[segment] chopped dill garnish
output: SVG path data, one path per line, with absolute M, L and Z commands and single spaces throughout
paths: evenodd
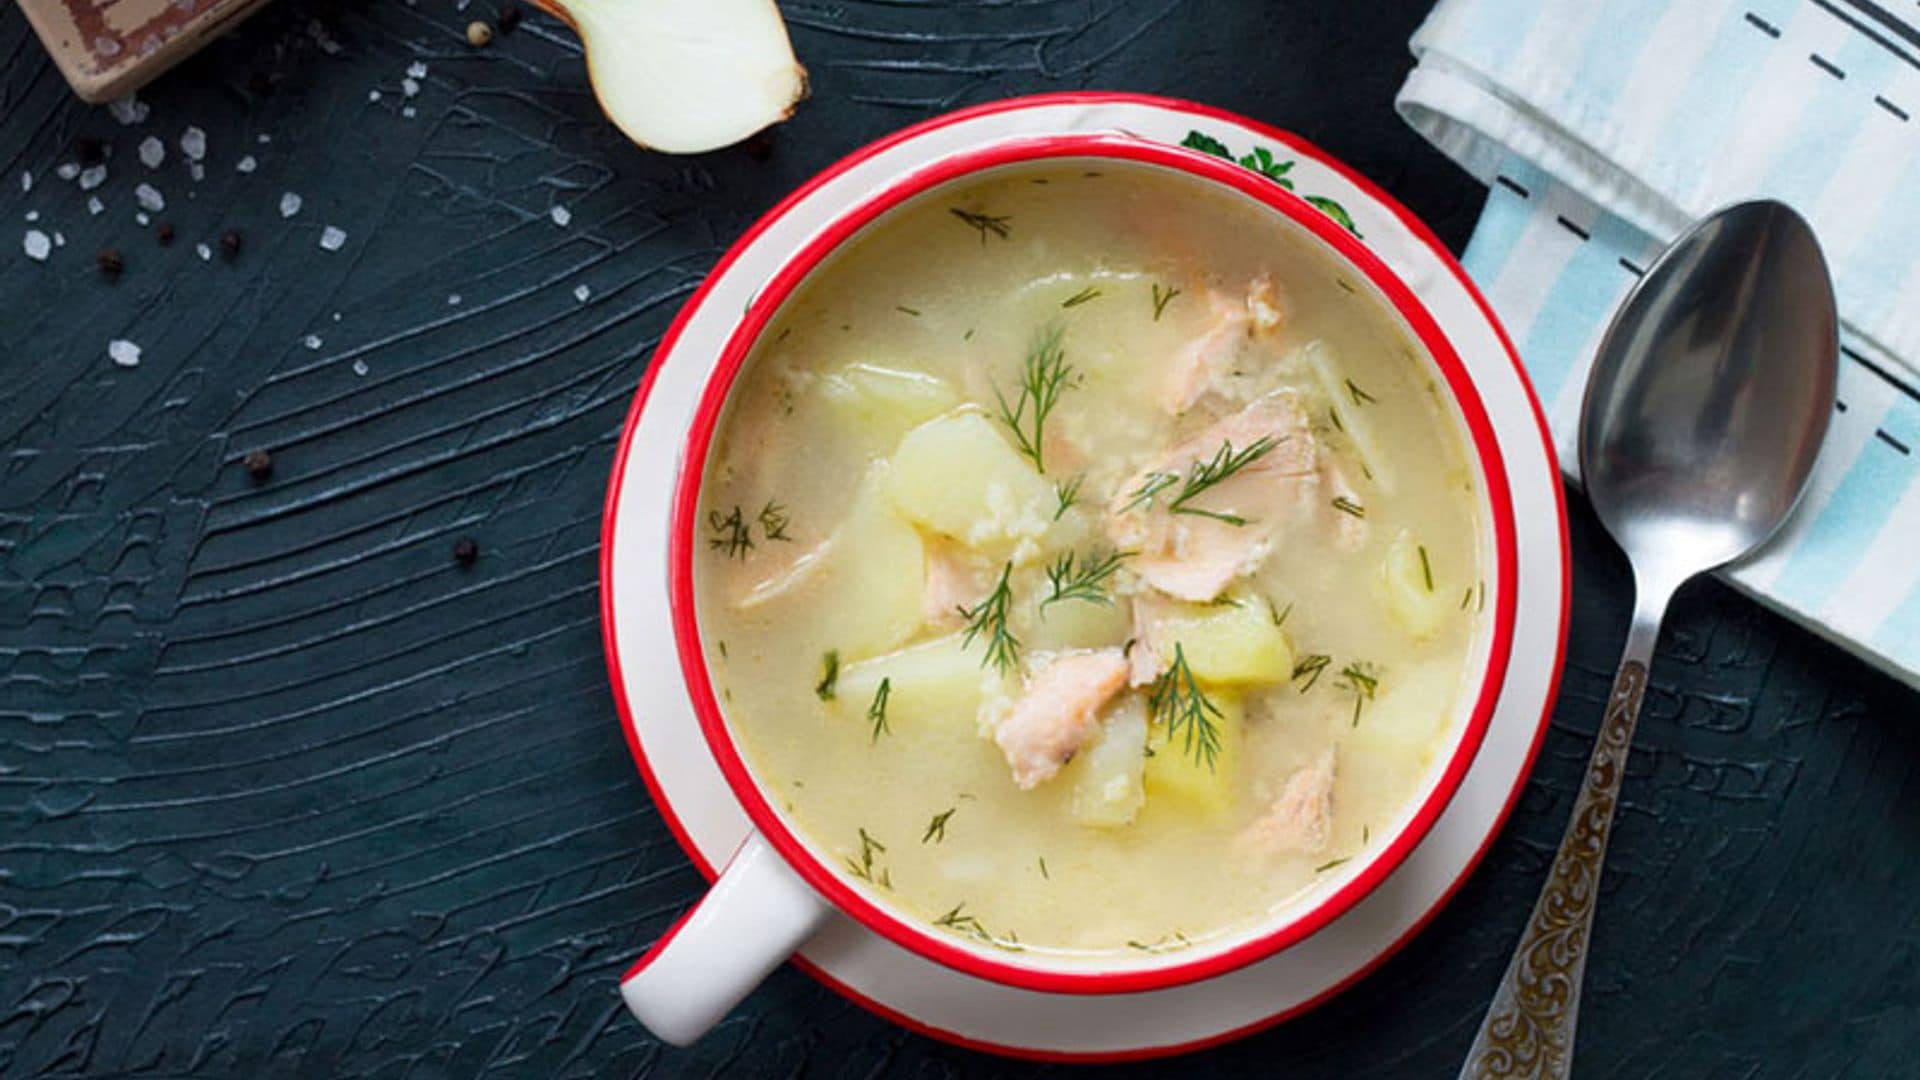
M 1355 405 L 1376 403 L 1377 399 L 1355 383 L 1352 379 L 1348 377 L 1345 381 L 1346 387 Z
M 1476 610 L 1480 611 L 1484 611 L 1485 601 L 1485 584 L 1483 579 L 1477 583 L 1477 605 Z
M 726 515 L 717 510 L 708 511 L 708 525 L 714 535 L 709 538 L 710 549 L 723 551 L 727 557 L 745 559 L 754 546 L 751 534 L 751 525 L 746 521 L 742 508 L 737 505 Z
M 1341 686 L 1353 692 L 1355 696 L 1352 726 L 1358 725 L 1364 705 L 1374 699 L 1378 686 L 1378 675 L 1375 666 L 1360 660 L 1347 665 L 1340 671 Z
M 1363 844 L 1370 842 L 1370 826 L 1366 825 L 1363 825 Z
M 1150 508 L 1154 497 L 1168 488 L 1177 480 L 1181 483 L 1180 489 L 1167 504 L 1168 513 L 1202 516 L 1236 526 L 1244 526 L 1248 520 L 1238 515 L 1194 506 L 1191 502 L 1269 453 L 1280 444 L 1273 436 L 1263 436 L 1243 449 L 1236 452 L 1230 439 L 1224 442 L 1209 461 L 1193 461 L 1184 479 L 1162 472 L 1152 473 L 1135 491 L 1122 512 L 1144 504 Z
M 1040 856 L 1037 861 L 1038 868 L 1043 878 L 1050 881 L 1050 874 L 1044 856 Z
M 1168 951 L 1187 947 L 1192 943 L 1182 932 L 1176 931 L 1164 936 L 1152 942 L 1146 942 L 1130 939 L 1125 942 L 1127 947 L 1148 953 Z
M 1011 217 L 991 215 L 964 210 L 956 207 L 951 209 L 951 214 L 965 224 L 979 233 L 981 242 L 984 247 L 989 233 L 1005 240 L 1010 238 L 1010 227 Z
M 1153 310 L 1153 321 L 1158 322 L 1168 304 L 1181 293 L 1180 289 L 1169 286 L 1164 287 L 1157 283 L 1153 283 L 1151 287 Z
M 837 650 L 828 650 L 823 656 L 823 673 L 814 690 L 818 698 L 823 701 L 832 700 L 836 697 L 838 679 L 840 671 L 840 657 Z
M 767 541 L 790 542 L 790 537 L 785 532 L 790 520 L 785 508 L 776 502 L 770 500 L 760 511 L 757 517 Z
M 971 341 L 975 333 L 975 328 L 969 328 L 963 335 L 963 341 Z
M 1112 602 L 1107 583 L 1129 553 L 1118 551 L 1093 555 L 1076 567 L 1076 553 L 1068 550 L 1045 570 L 1052 593 L 1039 604 L 1040 611 L 1056 601 L 1077 600 L 1109 606 Z
M 1060 306 L 1064 309 L 1072 308 L 1088 302 L 1101 296 L 1103 291 L 1095 287 L 1089 286 L 1076 293 L 1062 302 Z
M 883 867 L 876 869 L 874 857 L 876 853 L 883 854 L 887 851 L 885 845 L 875 839 L 862 827 L 858 829 L 861 846 L 859 860 L 847 859 L 848 872 L 855 877 L 891 889 L 890 873 Z
M 910 307 L 902 305 L 896 305 L 895 310 L 913 317 L 918 317 L 922 314 L 920 310 Z
M 1350 857 L 1343 857 L 1326 862 L 1315 868 L 1314 873 L 1318 874 L 1337 867 L 1348 861 Z
M 944 841 L 947 823 L 957 810 L 956 806 L 933 816 L 926 829 L 921 842 L 925 844 L 930 842 L 937 843 Z
M 1460 611 L 1466 611 L 1472 602 L 1474 594 L 1474 588 L 1470 586 L 1464 590 L 1462 599 L 1459 606 Z
M 998 386 L 994 387 L 1000 417 L 1010 430 L 1021 453 L 1033 461 L 1037 471 L 1044 475 L 1044 424 L 1057 403 L 1061 391 L 1068 386 L 1074 368 L 1065 361 L 1062 345 L 1063 328 L 1052 324 L 1037 335 L 1024 360 L 1019 394 L 1014 404 L 1010 406 Z
M 1343 277 L 1337 276 L 1334 279 L 1337 286 L 1347 293 L 1352 294 L 1356 291 L 1353 285 Z
M 1426 590 L 1431 594 L 1434 590 L 1434 583 L 1427 549 L 1421 544 L 1417 548 L 1419 556 Z
M 1276 628 L 1283 627 L 1292 610 L 1294 605 L 1290 602 L 1285 609 L 1276 610 L 1271 598 L 1263 595 L 1263 599 L 1266 605 L 1270 619 Z
M 877 689 L 874 697 L 867 711 L 867 718 L 872 724 L 872 741 L 876 742 L 881 735 L 890 733 L 887 717 L 887 710 L 891 692 L 890 677 L 883 677 Z
M 1365 507 L 1343 494 L 1333 498 L 1332 503 L 1334 508 L 1357 518 L 1365 518 L 1366 514 Z
M 1312 688 L 1332 660 L 1328 654 L 1308 654 L 1296 660 L 1289 681 L 1297 682 L 1306 681 L 1298 689 L 1303 694 Z
M 1221 734 L 1218 722 L 1223 715 L 1218 707 L 1205 696 L 1187 663 L 1182 645 L 1176 642 L 1174 656 L 1170 665 L 1151 685 L 1149 697 L 1150 716 L 1166 725 L 1168 743 L 1172 743 L 1176 737 L 1183 738 L 1184 751 L 1212 771 L 1221 748 Z
M 975 916 L 964 911 L 964 901 L 957 904 L 950 910 L 934 921 L 933 925 L 977 937 L 983 941 L 992 941 L 991 936 Z
M 1345 432 L 1344 424 L 1336 407 L 1329 407 L 1329 417 L 1331 422 L 1336 429 Z
M 1085 480 L 1085 474 L 1081 472 L 1062 484 L 1056 485 L 1056 493 L 1058 504 L 1053 520 L 1058 522 L 1077 501 L 1079 493 Z
M 1012 562 L 1005 563 L 997 582 L 992 591 L 971 609 L 961 609 L 968 621 L 963 640 L 963 648 L 970 646 L 977 637 L 986 636 L 986 649 L 981 666 L 992 665 L 1005 674 L 1017 664 L 1021 644 L 1008 626 L 1011 609 L 1011 591 L 1009 580 Z

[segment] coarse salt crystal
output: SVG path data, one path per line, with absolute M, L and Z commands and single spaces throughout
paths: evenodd
M 371 103 L 378 103 L 382 98 L 382 92 L 377 88 L 369 91 L 367 100 Z
M 409 105 L 402 108 L 402 117 L 409 119 L 414 119 L 417 115 L 417 111 L 414 106 Z
M 79 175 L 78 179 L 81 190 L 90 191 L 100 186 L 106 179 L 107 171 L 105 165 L 96 165 L 84 169 Z
M 254 156 L 250 155 L 246 155 L 237 162 L 235 167 L 237 172 L 245 174 L 251 174 L 257 169 L 257 162 Z
M 30 223 L 38 221 L 40 217 L 39 210 L 28 210 L 24 216 L 25 220 Z
M 294 192 L 289 191 L 282 194 L 279 204 L 279 212 L 283 218 L 290 218 L 296 215 L 301 208 L 303 200 L 301 196 Z
M 317 335 L 310 334 L 306 336 L 303 343 L 310 350 L 319 350 L 323 344 L 323 340 Z
M 116 365 L 129 368 L 137 366 L 140 361 L 142 350 L 140 346 L 126 339 L 116 339 L 109 342 L 107 353 Z
M 159 212 L 165 209 L 165 200 L 161 193 L 149 184 L 143 182 L 136 187 L 135 191 L 136 201 L 140 207 L 151 212 Z
M 448 294 L 447 303 L 451 306 L 458 306 L 462 301 L 462 297 L 459 293 Z
M 348 235 L 336 226 L 329 225 L 324 228 L 319 240 L 319 245 L 324 249 L 330 251 L 339 251 L 344 245 Z
M 142 164 L 151 169 L 157 168 L 164 162 L 166 153 L 164 143 L 155 136 L 149 135 L 138 145 L 138 157 Z
M 20 178 L 20 185 L 22 193 L 31 192 L 33 185 L 33 177 L 31 171 L 22 171 Z
M 180 149 L 190 161 L 198 161 L 203 160 L 206 152 L 206 133 L 196 126 L 188 126 L 180 137 L 179 142 Z
M 555 226 L 565 227 L 569 225 L 572 218 L 571 212 L 566 206 L 556 204 L 550 208 L 549 215 Z
M 151 220 L 148 214 L 143 211 L 137 211 L 135 215 L 136 223 L 144 227 L 149 224 Z
M 87 204 L 90 214 L 97 215 L 103 212 L 105 207 L 101 200 L 96 196 L 90 196 Z
M 404 78 L 401 82 L 401 88 L 405 97 L 410 98 L 417 96 L 420 91 L 420 84 L 413 78 Z
M 66 244 L 66 239 L 63 233 L 56 229 L 53 234 L 53 242 L 55 247 L 64 247 Z
M 55 171 L 58 178 L 62 180 L 71 181 L 80 175 L 80 166 L 73 162 L 66 162 L 57 167 Z
M 189 162 L 189 173 L 192 180 L 197 182 L 205 179 L 205 167 L 203 163 L 198 161 Z M 190 192 L 189 197 L 194 197 Z
M 406 71 L 407 76 L 416 79 L 424 79 L 428 73 L 428 67 L 426 63 L 419 61 L 415 61 L 409 65 Z
M 272 138 L 269 133 L 262 132 L 257 135 L 257 142 L 262 145 L 271 144 Z
M 573 291 L 573 295 L 578 302 L 584 303 L 588 301 L 591 296 L 591 290 L 589 286 L 585 284 L 579 284 Z
M 365 376 L 369 370 L 368 366 L 364 360 L 356 359 L 352 365 L 353 372 L 358 376 Z
M 30 229 L 25 232 L 23 239 L 23 245 L 25 253 L 28 257 L 37 261 L 45 261 L 48 257 L 52 247 L 50 239 L 46 233 L 37 229 Z
M 136 94 L 129 95 L 110 104 L 109 113 L 122 125 L 131 125 L 144 122 L 149 117 L 150 107 L 138 99 Z
M 204 242 L 196 244 L 195 251 L 198 256 L 203 261 L 210 261 L 212 253 L 209 245 Z

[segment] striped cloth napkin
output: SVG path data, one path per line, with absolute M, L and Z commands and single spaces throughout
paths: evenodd
M 1814 224 L 1835 275 L 1843 327 L 1838 413 L 1807 497 L 1781 536 L 1760 556 L 1725 575 L 1735 586 L 1920 687 L 1920 3 L 1856 0 L 1442 0 L 1411 41 L 1418 62 L 1400 92 L 1397 108 L 1414 127 L 1491 188 L 1488 202 L 1462 261 L 1506 324 L 1543 400 L 1569 476 L 1578 468 L 1573 448 L 1586 370 L 1612 311 L 1660 248 L 1690 221 L 1726 203 L 1763 195 L 1789 202 Z

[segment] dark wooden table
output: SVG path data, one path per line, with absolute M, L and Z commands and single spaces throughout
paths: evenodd
M 1423 4 L 1033 0 L 977 5 L 849 0 L 785 4 L 815 95 L 767 144 L 693 159 L 654 157 L 624 143 L 593 107 L 575 40 L 543 16 L 475 51 L 463 33 L 495 0 L 323 4 L 285 0 L 142 95 L 152 113 L 133 127 L 72 101 L 15 8 L 0 8 L 0 206 L 13 231 L 0 262 L 0 1076 L 1017 1075 L 1048 1071 L 937 1045 L 873 1018 L 789 969 L 696 1050 L 665 1051 L 622 1013 L 616 974 L 702 887 L 647 798 L 617 730 L 600 654 L 595 561 L 602 490 L 622 416 L 656 339 L 702 273 L 755 216 L 814 171 L 867 140 L 948 107 L 1041 89 L 1126 88 L 1198 98 L 1299 130 L 1386 186 L 1458 248 L 1470 233 L 1482 192 L 1397 120 L 1390 105 Z M 1907 690 L 1712 583 L 1683 594 L 1660 652 L 1605 886 L 1582 1026 L 1581 1075 L 1700 1077 L 1915 1075 L 1920 1033 L 1920 702 Z M 1136 1072 L 1301 1077 L 1452 1075 L 1557 840 L 1629 613 L 1623 565 L 1575 499 L 1575 622 L 1557 722 L 1517 813 L 1482 868 L 1429 930 L 1382 970 L 1316 1013 L 1233 1046 Z M 55 176 L 81 139 L 106 147 L 108 175 L 92 193 Z M 205 180 L 192 182 L 177 139 L 190 124 L 206 132 Z M 65 237 L 44 265 L 20 255 L 26 228 Z M 134 186 L 145 180 L 168 202 L 140 228 Z M 167 161 L 150 172 L 136 153 L 148 133 L 166 142 Z M 95 251 L 113 246 L 125 264 L 117 282 L 96 270 Z M 108 360 L 116 337 L 142 346 L 137 368 Z M 250 478 L 244 455 L 270 450 L 271 476 Z M 337 253 L 317 244 L 328 223 L 348 234 Z M 428 65 L 411 100 L 402 83 L 415 60 Z

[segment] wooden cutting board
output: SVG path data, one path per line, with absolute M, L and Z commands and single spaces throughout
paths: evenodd
M 96 103 L 114 100 L 142 86 L 259 7 L 265 0 L 19 0 L 20 6 L 76 94 L 85 101 Z

